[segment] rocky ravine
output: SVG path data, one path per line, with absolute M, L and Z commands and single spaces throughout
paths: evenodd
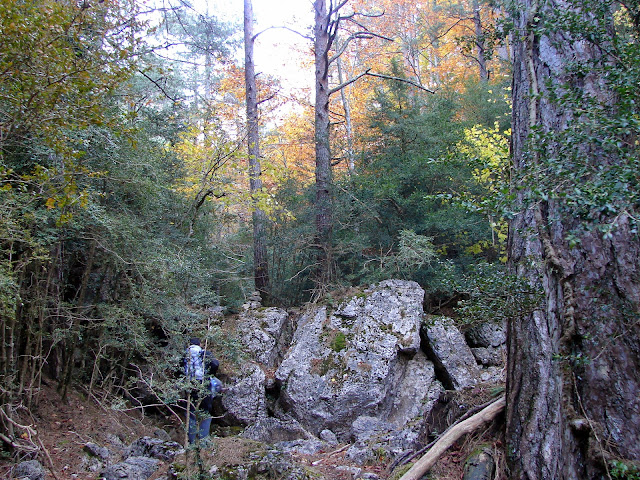
M 488 390 L 487 386 L 503 383 L 504 327 L 487 324 L 463 335 L 449 318 L 441 317 L 425 318 L 422 306 L 424 291 L 415 282 L 390 280 L 370 287 L 346 299 L 336 307 L 309 305 L 303 312 L 292 313 L 276 308 L 262 308 L 258 297 L 253 297 L 234 321 L 252 358 L 237 374 L 226 381 L 226 391 L 221 399 L 219 424 L 243 428 L 240 437 L 217 438 L 204 443 L 201 454 L 206 475 L 214 479 L 280 478 L 291 480 L 313 478 L 381 478 L 382 472 L 373 473 L 371 466 L 382 459 L 389 464 L 429 443 L 432 433 L 442 431 L 469 406 L 462 403 Z M 91 479 L 99 472 L 105 480 L 190 478 L 196 473 L 188 469 L 197 463 L 180 446 L 166 438 L 146 437 L 116 451 L 91 443 L 85 444 L 85 453 L 91 457 Z M 32 462 L 14 470 L 14 478 L 45 479 L 45 471 Z M 339 460 L 329 474 L 318 467 L 336 452 Z M 301 464 L 300 455 L 306 455 L 307 467 Z
M 253 353 L 253 361 L 245 365 L 240 376 L 232 379 L 223 400 L 226 422 L 245 425 L 244 437 L 268 443 L 287 442 L 294 447 L 309 452 L 324 448 L 323 442 L 351 443 L 346 456 L 361 464 L 383 452 L 391 459 L 424 444 L 426 438 L 424 421 L 444 391 L 467 389 L 483 383 L 499 383 L 503 382 L 504 328 L 497 325 L 487 325 L 477 328 L 465 337 L 448 317 L 425 318 L 422 306 L 424 292 L 416 282 L 389 280 L 375 285 L 348 299 L 334 309 L 324 306 L 310 306 L 302 314 L 292 315 L 278 308 L 262 308 L 257 299 L 245 305 L 239 328 L 244 332 L 247 349 Z

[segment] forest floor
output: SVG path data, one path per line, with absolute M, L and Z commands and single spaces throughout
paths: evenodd
M 40 447 L 37 458 L 43 466 L 49 470 L 47 479 L 59 479 L 96 480 L 99 474 L 90 457 L 84 450 L 85 445 L 90 442 L 111 449 L 112 445 L 125 446 L 144 436 L 156 437 L 158 427 L 170 432 L 175 429 L 175 425 L 165 424 L 157 418 L 145 417 L 138 411 L 117 411 L 108 407 L 95 397 L 89 398 L 83 391 L 73 390 L 69 392 L 65 401 L 54 386 L 47 385 L 42 388 L 37 406 L 32 409 L 28 417 L 22 416 L 21 421 L 26 425 L 30 425 L 37 433 L 30 442 Z M 0 479 L 11 478 L 11 470 L 17 464 L 4 457 L 0 463 Z M 19 460 L 33 459 L 28 456 Z
M 96 395 L 90 397 L 82 390 L 71 390 L 64 402 L 54 385 L 45 385 L 42 390 L 38 406 L 31 411 L 28 417 L 22 418 L 23 425 L 30 425 L 37 433 L 30 439 L 32 444 L 40 446 L 37 458 L 48 471 L 46 480 L 98 480 L 103 465 L 85 452 L 84 447 L 89 442 L 105 447 L 112 451 L 121 450 L 139 438 L 146 436 L 162 438 L 169 436 L 171 440 L 182 443 L 184 432 L 180 423 L 175 417 L 144 416 L 139 410 L 124 411 L 112 409 Z M 345 458 L 346 449 L 338 445 L 325 452 L 312 455 L 295 454 L 296 463 L 319 472 L 326 480 L 350 480 L 356 477 L 358 472 L 372 472 L 382 479 L 389 478 L 388 461 L 384 460 L 364 466 L 356 465 Z M 236 436 L 225 437 L 214 434 L 211 449 L 203 449 L 202 458 L 209 469 L 212 464 L 222 468 L 231 465 L 238 465 L 255 447 L 250 441 Z M 444 480 L 461 479 L 462 469 L 455 450 L 447 457 L 442 459 L 434 472 L 437 478 Z M 0 479 L 12 479 L 12 470 L 16 465 L 15 460 L 0 456 Z M 167 474 L 167 464 L 149 479 L 153 480 Z

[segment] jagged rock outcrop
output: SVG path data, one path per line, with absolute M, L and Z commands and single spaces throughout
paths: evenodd
M 285 310 L 278 308 L 264 308 L 255 300 L 244 305 L 244 311 L 239 315 L 238 328 L 242 335 L 241 339 L 247 352 L 251 355 L 255 361 L 268 368 L 277 366 L 282 360 L 289 346 L 293 331 L 289 315 Z
M 124 452 L 124 457 L 149 457 L 165 461 L 172 461 L 177 455 L 183 451 L 182 446 L 175 442 L 163 440 L 159 438 L 146 437 L 142 437 L 131 444 Z
M 426 323 L 423 331 L 427 340 L 426 347 L 429 358 L 434 361 L 436 367 L 447 388 L 456 390 L 474 385 L 480 382 L 480 371 L 476 361 L 460 330 L 456 328 L 452 320 L 446 317 L 432 317 Z
M 506 325 L 495 323 L 484 323 L 475 326 L 468 330 L 465 334 L 468 344 L 472 347 L 503 347 L 506 343 Z
M 310 308 L 299 320 L 291 348 L 274 374 L 281 388 L 279 407 L 295 418 L 316 435 L 326 429 L 331 430 L 343 441 L 351 437 L 351 426 L 358 417 L 365 416 L 375 417 L 397 429 L 402 429 L 410 419 L 423 414 L 436 399 L 441 388 L 431 386 L 437 385 L 432 363 L 419 353 L 423 291 L 416 282 L 392 280 L 380 283 L 349 299 L 332 312 L 325 307 Z
M 486 323 L 477 325 L 470 329 L 465 334 L 466 340 L 477 362 L 484 367 L 501 366 L 505 365 L 506 359 L 506 327 L 504 324 L 492 323 Z
M 463 390 L 485 382 L 499 382 L 503 377 L 504 330 L 497 326 L 476 327 L 464 335 L 448 317 L 425 317 L 422 305 L 424 292 L 416 282 L 389 280 L 372 286 L 344 300 L 334 309 L 321 305 L 311 305 L 295 316 L 277 308 L 263 308 L 257 295 L 253 295 L 235 320 L 251 359 L 227 383 L 222 402 L 225 409 L 224 423 L 247 426 L 245 437 L 293 451 L 312 450 L 338 442 L 352 442 L 346 457 L 361 463 L 367 462 L 377 450 L 394 457 L 412 449 L 424 439 L 425 418 L 445 389 Z
M 222 402 L 225 412 L 224 418 L 225 422 L 230 424 L 249 425 L 259 420 L 268 416 L 265 388 L 266 382 L 266 376 L 264 371 L 258 363 L 250 362 L 242 366 L 241 370 L 238 375 L 225 385 L 226 390 L 222 398 Z
M 479 347 L 473 348 L 472 346 L 471 351 L 474 357 L 479 364 L 487 367 L 504 365 L 506 358 L 506 352 L 504 348 L 486 347 Z
M 108 462 L 111 458 L 111 452 L 105 447 L 96 444 L 92 442 L 87 442 L 84 447 L 83 450 L 91 456 L 96 458 L 104 462 Z
M 271 417 L 267 417 L 259 419 L 248 427 L 242 434 L 243 437 L 262 442 L 272 444 L 299 439 L 310 439 L 314 436 L 303 428 L 294 418 L 282 419 Z
M 145 480 L 151 477 L 163 463 L 170 463 L 179 455 L 184 452 L 182 446 L 176 442 L 145 436 L 135 441 L 121 451 L 121 456 L 104 447 L 90 442 L 85 445 L 84 450 L 95 458 L 105 463 L 102 469 L 99 465 L 91 465 L 89 470 L 103 469 L 101 478 L 105 480 Z M 122 456 L 119 462 L 111 464 L 111 459 Z
M 129 457 L 123 461 L 112 466 L 106 468 L 102 475 L 103 480 L 121 480 L 125 479 L 130 480 L 146 480 L 152 476 L 160 465 L 160 460 L 148 457 Z

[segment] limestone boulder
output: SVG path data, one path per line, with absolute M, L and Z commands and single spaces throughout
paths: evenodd
M 325 429 L 332 430 L 341 441 L 350 439 L 352 422 L 363 416 L 375 417 L 395 428 L 403 428 L 412 417 L 422 415 L 425 409 L 429 408 L 431 385 L 436 382 L 433 364 L 420 351 L 420 326 L 423 314 L 422 303 L 424 292 L 416 282 L 390 280 L 373 286 L 346 300 L 333 311 L 323 306 L 309 308 L 298 320 L 291 347 L 275 373 L 276 381 L 280 387 L 279 408 L 296 419 L 316 436 Z
M 253 356 L 253 360 L 269 368 L 279 364 L 289 346 L 292 330 L 287 311 L 279 308 L 264 308 L 256 303 L 250 303 L 245 306 L 244 311 L 239 315 L 238 330 L 241 334 L 241 339 L 247 352 Z
M 107 468 L 105 470 L 102 474 L 102 478 L 105 480 L 120 480 L 124 479 L 131 480 L 147 480 L 154 474 L 160 465 L 160 461 L 159 460 L 147 457 L 137 457 L 133 456 L 128 458 L 121 462 Z
M 184 451 L 181 445 L 176 442 L 163 440 L 158 438 L 154 438 L 145 436 L 135 441 L 125 450 L 124 455 L 125 458 L 132 457 L 146 457 L 155 458 L 164 461 L 171 462 L 180 453 Z
M 223 419 L 225 423 L 235 425 L 250 425 L 258 420 L 268 416 L 265 390 L 266 378 L 266 374 L 259 364 L 252 362 L 247 362 L 242 367 L 239 373 L 228 381 L 225 385 L 225 391 L 222 396 L 222 405 L 225 412 Z
M 12 478 L 18 479 L 37 480 L 44 480 L 47 474 L 46 469 L 36 460 L 28 460 L 20 463 L 13 469 Z
M 302 427 L 299 422 L 292 418 L 281 419 L 273 417 L 267 417 L 259 419 L 246 428 L 242 434 L 243 437 L 253 440 L 269 444 L 273 444 L 290 441 L 298 439 L 310 439 L 314 437 Z
M 440 377 L 448 388 L 457 390 L 474 385 L 480 382 L 480 371 L 475 358 L 463 335 L 455 325 L 452 319 L 445 317 L 432 317 L 427 319 L 423 327 L 423 335 L 426 341 L 425 346 L 428 356 L 434 363 Z
M 501 366 L 505 364 L 506 358 L 506 349 L 503 345 L 499 347 L 472 347 L 471 350 L 477 362 L 478 363 L 486 367 L 491 366 Z

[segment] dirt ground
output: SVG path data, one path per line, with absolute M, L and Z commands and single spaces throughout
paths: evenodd
M 117 411 L 108 407 L 108 401 L 100 398 L 99 394 L 89 396 L 83 391 L 70 391 L 65 402 L 53 386 L 43 386 L 39 403 L 30 416 L 22 419 L 23 424 L 31 426 L 37 433 L 30 441 L 41 447 L 36 459 L 49 470 L 46 480 L 96 480 L 99 476 L 102 465 L 84 451 L 85 445 L 90 442 L 107 448 L 113 452 L 118 452 L 143 436 L 166 438 L 167 433 L 171 440 L 183 443 L 184 433 L 178 420 L 170 417 L 144 416 L 139 410 Z M 354 469 L 360 469 L 378 474 L 380 478 L 387 478 L 386 464 L 359 466 L 345 460 L 346 446 L 339 445 L 314 455 L 294 455 L 299 463 L 320 473 L 327 479 L 338 480 L 352 480 Z M 223 437 L 221 431 L 215 431 L 209 447 L 203 450 L 202 456 L 207 466 L 216 465 L 220 467 L 239 465 L 258 448 L 254 442 L 233 436 Z M 12 471 L 16 464 L 10 459 L 0 456 L 0 479 L 10 479 Z M 164 465 L 150 480 L 166 474 L 168 465 Z M 177 462 L 185 462 L 185 458 L 178 458 Z M 32 459 L 25 456 L 22 460 Z
M 78 391 L 70 391 L 65 402 L 53 386 L 49 385 L 43 387 L 38 405 L 33 408 L 29 417 L 22 416 L 21 421 L 35 429 L 37 434 L 31 438 L 31 443 L 40 446 L 40 451 L 37 458 L 46 468 L 50 469 L 47 479 L 59 479 L 94 480 L 98 477 L 99 471 L 86 471 L 92 468 L 90 456 L 82 450 L 89 441 L 116 451 L 143 436 L 155 436 L 158 427 L 177 437 L 176 426 L 156 418 L 146 418 L 138 411 L 117 411 L 110 408 L 97 396 L 88 397 L 85 393 Z M 16 464 L 4 458 L 0 462 L 0 479 L 11 478 L 11 470 Z M 22 460 L 32 459 L 27 457 Z
M 144 415 L 138 410 L 115 410 L 108 407 L 109 402 L 98 394 L 90 396 L 79 390 L 71 391 L 64 403 L 53 385 L 43 387 L 40 403 L 28 417 L 20 419 L 24 424 L 33 427 L 37 433 L 30 443 L 40 446 L 37 458 L 49 471 L 45 480 L 97 480 L 103 465 L 84 451 L 85 445 L 90 442 L 107 448 L 112 452 L 119 452 L 139 438 L 147 436 L 172 440 L 182 444 L 184 439 L 184 431 L 178 418 Z M 297 463 L 316 471 L 328 480 L 351 480 L 355 477 L 354 472 L 373 472 L 381 479 L 391 478 L 386 458 L 362 467 L 349 461 L 345 456 L 348 445 L 338 445 L 314 455 L 295 454 Z M 225 430 L 214 427 L 209 445 L 202 450 L 202 459 L 208 470 L 214 465 L 220 468 L 238 465 L 258 454 L 264 454 L 264 446 L 237 436 L 227 436 Z M 464 459 L 481 441 L 486 442 L 480 434 L 462 440 L 440 459 L 431 472 L 430 478 L 441 480 L 458 480 L 462 478 Z M 0 455 L 0 479 L 10 479 L 14 461 Z M 186 465 L 195 464 L 192 452 L 179 456 L 175 462 Z M 164 465 L 148 480 L 154 480 L 167 474 L 168 465 Z

